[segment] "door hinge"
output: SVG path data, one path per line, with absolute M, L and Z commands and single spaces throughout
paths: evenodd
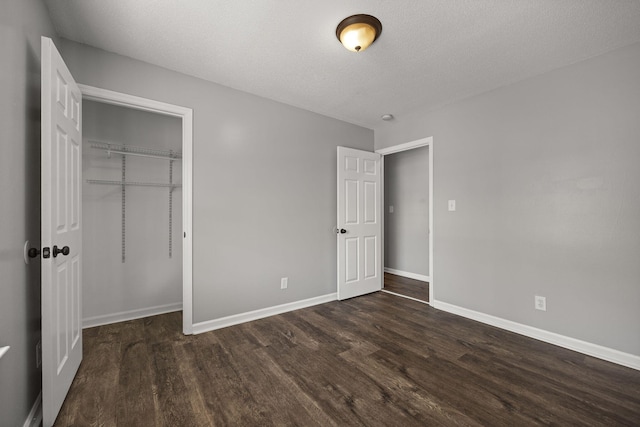
M 47 259 L 45 258 L 50 258 L 51 254 L 50 253 L 50 248 L 48 247 L 44 247 L 42 250 L 42 258 Z

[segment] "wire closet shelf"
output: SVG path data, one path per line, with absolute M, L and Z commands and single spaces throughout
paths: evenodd
M 143 147 L 110 143 L 90 140 L 88 141 L 92 148 L 105 150 L 110 158 L 111 153 L 127 155 L 165 159 L 171 159 L 175 160 L 182 159 L 182 153 L 170 150 L 160 150 Z
M 143 147 L 110 143 L 91 140 L 87 140 L 92 148 L 102 150 L 106 152 L 109 159 L 114 154 L 122 155 L 121 164 L 121 181 L 111 180 L 87 179 L 86 182 L 90 184 L 108 185 L 121 186 L 121 201 L 122 205 L 121 210 L 121 241 L 122 261 L 124 264 L 126 257 L 126 192 L 125 188 L 128 186 L 159 187 L 168 188 L 168 252 L 169 258 L 172 258 L 172 243 L 173 197 L 173 193 L 174 189 L 183 187 L 179 184 L 173 184 L 173 162 L 182 160 L 182 153 L 170 150 L 160 150 Z M 168 161 L 169 165 L 169 179 L 168 183 L 148 182 L 126 181 L 126 156 L 133 156 L 144 157 Z

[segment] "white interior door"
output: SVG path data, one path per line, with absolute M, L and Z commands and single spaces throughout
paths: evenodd
M 42 298 L 42 373 L 43 423 L 45 427 L 53 425 L 82 359 L 81 297 L 81 245 L 82 241 L 81 228 L 81 110 L 82 95 L 51 39 L 42 36 L 41 46 L 42 90 L 41 183 Z
M 337 147 L 337 228 L 338 278 L 337 293 L 340 300 L 378 291 L 382 288 L 381 237 L 381 158 L 380 154 L 342 147 Z

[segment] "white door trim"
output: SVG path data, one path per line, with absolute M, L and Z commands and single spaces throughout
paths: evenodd
M 425 146 L 429 146 L 429 154 L 428 158 L 429 166 L 429 243 L 429 274 L 430 278 L 429 287 L 429 305 L 433 306 L 434 300 L 434 268 L 433 270 L 434 250 L 433 238 L 434 232 L 433 222 L 434 200 L 434 162 L 433 137 L 428 137 L 377 150 L 375 152 L 382 155 L 382 178 L 384 186 L 384 156 Z M 382 218 L 382 252 L 384 250 L 384 215 Z M 384 191 L 381 200 L 381 207 L 383 213 L 384 211 Z M 382 254 L 384 260 L 384 252 Z
M 192 236 L 193 186 L 192 180 L 193 158 L 193 110 L 189 108 L 108 90 L 86 85 L 78 84 L 84 99 L 176 117 L 182 119 L 182 183 L 183 241 L 183 334 L 193 334 L 193 271 L 192 254 L 193 240 Z
M 387 155 L 412 149 L 417 148 L 424 146 L 429 146 L 431 150 L 433 143 L 433 137 L 424 138 L 400 144 L 393 146 L 375 150 L 376 153 L 383 155 Z

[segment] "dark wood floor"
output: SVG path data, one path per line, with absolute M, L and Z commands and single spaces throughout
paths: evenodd
M 427 282 L 408 278 L 388 273 L 384 273 L 384 290 L 392 292 L 417 299 L 425 302 L 429 302 L 429 283 Z
M 182 336 L 180 312 L 84 330 L 85 357 L 59 416 L 56 426 L 202 426 L 221 425 L 248 426 L 261 425 L 340 426 L 355 425 L 382 426 L 469 425 L 473 426 L 578 425 L 593 426 L 638 425 L 640 421 L 640 372 L 629 369 L 439 311 L 414 301 L 381 292 L 340 302 L 333 302 L 195 336 Z

